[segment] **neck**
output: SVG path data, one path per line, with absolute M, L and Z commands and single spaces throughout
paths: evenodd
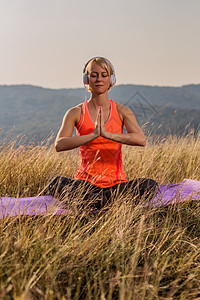
M 87 101 L 93 103 L 93 104 L 95 107 L 100 106 L 104 107 L 108 105 L 110 103 L 109 100 L 108 95 L 106 94 L 102 94 L 100 95 L 91 95 L 90 99 Z

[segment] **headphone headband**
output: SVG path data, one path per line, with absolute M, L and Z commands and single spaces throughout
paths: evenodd
M 109 63 L 112 69 L 113 73 L 110 77 L 110 87 L 113 87 L 115 85 L 116 81 L 115 71 L 113 66 L 111 62 L 107 59 L 103 57 L 98 56 L 91 58 L 85 65 L 83 71 L 83 81 L 84 85 L 88 85 L 89 84 L 89 80 L 88 75 L 84 72 L 86 72 L 86 69 L 88 65 L 90 62 L 91 61 L 97 58 L 102 58 Z

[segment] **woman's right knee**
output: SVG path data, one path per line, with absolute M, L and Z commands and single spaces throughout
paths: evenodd
M 61 193 L 63 188 L 67 183 L 67 179 L 66 177 L 58 176 L 54 176 L 50 178 L 48 182 L 48 189 L 50 194 L 54 196 Z

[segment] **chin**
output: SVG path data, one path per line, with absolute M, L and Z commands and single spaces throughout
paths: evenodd
M 92 90 L 93 93 L 98 95 L 103 94 L 109 91 L 107 90 L 109 89 L 101 88 L 96 88 Z

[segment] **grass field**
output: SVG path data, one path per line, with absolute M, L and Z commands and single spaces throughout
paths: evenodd
M 200 299 L 200 206 L 198 202 L 187 202 L 159 208 L 151 208 L 143 206 L 143 198 L 137 205 L 133 205 L 132 200 L 127 196 L 123 198 L 118 197 L 108 211 L 93 214 L 83 211 L 80 215 L 74 204 L 82 199 L 74 199 L 70 202 L 72 214 L 65 216 L 33 216 L 9 217 L 0 220 L 0 299 L 63 299 L 109 299 L 131 300 L 150 299 Z M 6 143 L 2 141 L 0 145 L 0 196 L 26 197 L 42 194 L 49 178 L 56 175 L 72 176 L 78 163 L 78 151 L 57 154 L 51 146 L 22 145 L 17 148 L 15 142 Z M 124 166 L 128 179 L 135 177 L 153 178 L 160 184 L 178 183 L 185 178 L 200 180 L 200 136 L 194 138 L 192 134 L 181 138 L 169 137 L 162 140 L 149 141 L 145 148 L 133 147 L 123 147 Z

